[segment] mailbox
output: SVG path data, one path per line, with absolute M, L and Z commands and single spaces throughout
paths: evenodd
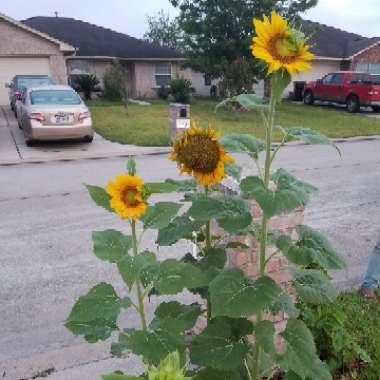
M 174 103 L 169 104 L 169 134 L 171 143 L 173 143 L 179 134 L 190 127 L 190 105 L 186 104 Z

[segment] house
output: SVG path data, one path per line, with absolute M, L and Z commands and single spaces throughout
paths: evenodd
M 0 13 L 0 104 L 8 104 L 8 91 L 5 87 L 5 84 L 11 81 L 16 74 L 29 74 L 42 75 L 46 74 L 50 75 L 59 83 L 65 83 L 67 79 L 66 57 L 74 54 L 75 48 L 70 44 L 55 38 L 50 35 L 29 27 L 29 26 L 4 15 Z
M 311 81 L 322 78 L 326 73 L 344 70 L 348 70 L 366 72 L 374 74 L 380 74 L 380 37 L 369 38 L 356 34 L 345 31 L 329 26 L 310 21 L 303 21 L 303 29 L 306 34 L 311 36 L 308 42 L 315 57 L 312 63 L 312 69 L 294 76 L 292 81 Z M 292 84 L 287 88 L 286 93 L 293 91 L 294 85 Z
M 167 84 L 174 77 L 181 76 L 191 79 L 191 70 L 182 69 L 182 65 L 185 60 L 178 51 L 165 47 L 161 47 L 106 28 L 71 18 L 55 17 L 33 17 L 23 21 L 24 25 L 63 41 L 75 47 L 75 53 L 71 56 L 66 58 L 67 70 L 67 75 L 90 74 L 96 75 L 100 81 L 106 69 L 113 61 L 117 60 L 125 66 L 129 75 L 130 93 L 131 97 L 154 97 L 158 88 Z
M 34 17 L 20 22 L 0 13 L 0 105 L 8 104 L 8 91 L 4 86 L 17 74 L 49 75 L 58 83 L 62 84 L 67 83 L 69 75 L 82 74 L 95 74 L 100 81 L 106 69 L 113 61 L 118 60 L 128 69 L 131 97 L 156 97 L 156 91 L 161 85 L 165 85 L 174 77 L 183 76 L 191 80 L 191 69 L 182 69 L 182 65 L 185 60 L 179 52 L 169 48 L 157 46 L 121 33 L 85 22 L 70 18 L 54 17 Z

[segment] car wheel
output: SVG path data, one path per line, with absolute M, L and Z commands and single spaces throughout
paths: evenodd
M 352 95 L 350 96 L 349 96 L 346 103 L 348 112 L 353 113 L 355 113 L 359 111 L 360 109 L 360 103 L 359 99 L 356 95 Z
M 93 136 L 86 136 L 84 139 L 84 141 L 88 143 L 92 143 L 93 139 Z
M 372 106 L 373 111 L 379 113 L 380 113 L 380 106 Z
M 304 95 L 304 104 L 309 105 L 313 105 L 314 103 L 314 96 L 312 92 L 310 91 L 306 91 Z
M 26 139 L 25 142 L 28 147 L 30 147 L 34 145 L 35 141 L 31 139 Z

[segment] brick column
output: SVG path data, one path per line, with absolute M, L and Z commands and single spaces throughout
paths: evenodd
M 230 249 L 228 255 L 228 265 L 231 267 L 240 267 L 250 278 L 258 278 L 259 243 L 253 237 L 249 236 L 231 238 L 231 241 L 238 241 L 249 246 L 250 250 L 238 249 Z M 300 208 L 290 213 L 279 215 L 272 218 L 269 223 L 270 230 L 283 234 L 287 234 L 294 239 L 298 238 L 295 228 L 298 224 L 302 224 L 304 219 L 304 209 Z M 289 263 L 285 256 L 280 253 L 273 258 L 267 267 L 267 275 L 270 277 L 284 289 L 294 296 L 294 291 L 291 286 L 291 275 L 286 269 Z M 265 319 L 270 320 L 275 323 L 277 336 L 275 342 L 278 349 L 281 350 L 283 346 L 280 336 L 278 334 L 284 331 L 288 317 L 285 313 L 281 312 L 276 315 L 266 315 Z M 259 223 L 263 212 L 253 200 L 252 205 L 252 214 L 255 222 Z M 276 247 L 269 245 L 267 251 L 267 258 L 276 251 Z

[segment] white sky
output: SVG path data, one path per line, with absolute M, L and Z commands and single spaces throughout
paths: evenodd
M 146 14 L 153 14 L 162 9 L 169 11 L 172 16 L 176 15 L 177 11 L 171 7 L 169 0 L 59 0 L 0 0 L 0 11 L 16 19 L 23 19 L 38 15 L 53 16 L 56 10 L 60 16 L 76 18 L 138 37 L 143 35 L 147 27 Z M 304 17 L 322 23 L 367 36 L 380 36 L 380 0 L 319 0 L 319 5 L 308 12 Z

